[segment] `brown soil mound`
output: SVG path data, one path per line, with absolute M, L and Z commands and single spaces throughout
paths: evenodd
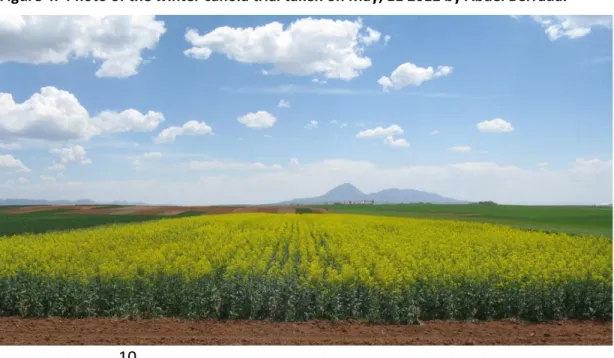
M 478 323 L 430 322 L 419 325 L 379 325 L 353 322 L 335 323 L 328 322 L 276 323 L 252 321 L 219 322 L 215 321 L 186 321 L 167 319 L 143 320 L 107 319 L 38 319 L 0 318 L 0 345 L 612 345 L 612 323 L 584 322 L 559 322 L 543 324 L 532 324 L 504 321 Z

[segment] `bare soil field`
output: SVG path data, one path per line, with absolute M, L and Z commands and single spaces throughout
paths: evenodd
M 612 345 L 612 322 L 605 323 L 588 321 L 576 322 L 571 321 L 535 324 L 507 321 L 471 323 L 465 322 L 427 322 L 421 325 L 382 325 L 354 322 L 337 323 L 321 321 L 293 323 L 281 323 L 254 321 L 188 321 L 168 319 L 138 320 L 93 318 L 95 319 L 62 319 L 58 318 L 40 319 L 0 318 L 0 345 Z

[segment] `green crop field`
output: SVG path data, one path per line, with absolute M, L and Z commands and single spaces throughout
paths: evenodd
M 331 205 L 317 206 L 328 210 L 331 213 L 345 213 L 424 218 L 462 220 L 502 224 L 524 229 L 581 234 L 603 235 L 612 238 L 612 207 L 582 206 L 523 206 L 501 205 L 450 205 L 428 204 L 392 204 L 390 205 Z
M 38 212 L 18 214 L 12 214 L 4 213 L 0 208 L 0 237 L 12 235 L 30 233 L 35 234 L 53 231 L 59 231 L 93 227 L 114 224 L 140 222 L 154 220 L 163 220 L 167 218 L 159 215 L 118 215 L 96 214 L 64 214 L 68 209 L 60 209 Z M 200 215 L 200 213 L 194 212 L 185 212 L 171 217 L 175 218 L 196 215 Z

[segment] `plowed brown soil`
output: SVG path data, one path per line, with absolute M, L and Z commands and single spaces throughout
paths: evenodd
M 508 321 L 474 323 L 460 322 L 427 322 L 421 325 L 381 325 L 353 322 L 336 323 L 319 321 L 295 323 L 279 323 L 252 321 L 221 322 L 208 320 L 202 321 L 187 321 L 167 319 L 143 320 L 111 319 L 38 319 L 0 318 L 0 345 L 612 345 L 612 323 L 589 322 L 559 322 L 540 324 L 532 324 Z

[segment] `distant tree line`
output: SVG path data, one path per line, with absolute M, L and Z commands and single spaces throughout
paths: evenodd
M 493 201 L 479 201 L 473 204 L 482 205 L 499 205 Z

